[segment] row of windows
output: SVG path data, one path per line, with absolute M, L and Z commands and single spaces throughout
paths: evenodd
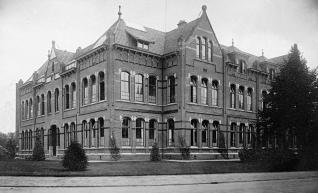
M 244 110 L 245 108 L 244 100 L 245 94 L 245 89 L 243 86 L 239 86 L 238 93 L 238 104 L 237 106 L 236 94 L 237 96 L 236 85 L 232 84 L 230 86 L 230 108 L 237 108 Z M 247 106 L 247 110 L 249 111 L 253 111 L 252 97 L 253 93 L 253 89 L 251 88 L 247 88 L 246 100 Z
M 190 102 L 193 103 L 197 103 L 198 101 L 197 99 L 198 81 L 196 76 L 191 76 L 190 85 Z M 201 81 L 201 103 L 207 105 L 208 103 L 208 79 L 204 78 L 202 78 Z M 218 95 L 219 83 L 217 80 L 213 80 L 212 83 L 212 105 L 214 106 L 218 106 Z
M 197 58 L 209 61 L 213 61 L 213 45 L 212 40 L 209 40 L 205 37 L 197 37 L 196 40 L 196 56 Z
M 22 131 L 21 136 L 21 149 L 24 150 L 32 150 L 33 148 L 33 138 L 34 138 L 32 130 L 24 130 L 26 131 Z M 43 146 L 44 146 L 44 130 L 43 128 L 39 129 L 37 127 L 35 134 L 35 136 L 39 136 L 40 139 Z
M 105 77 L 104 72 L 99 72 L 98 75 L 98 89 L 97 86 L 96 76 L 92 75 L 88 78 L 90 79 L 84 78 L 83 77 L 82 83 L 83 87 L 82 96 L 82 105 L 86 105 L 90 103 L 94 103 L 98 101 L 98 100 L 101 101 L 105 100 Z

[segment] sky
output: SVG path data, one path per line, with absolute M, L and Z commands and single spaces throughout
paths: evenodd
M 56 40 L 56 48 L 73 52 L 80 46 L 83 48 L 94 42 L 102 34 L 117 20 L 118 6 L 121 5 L 122 19 L 163 31 L 169 31 L 177 27 L 179 20 L 191 21 L 199 17 L 202 5 L 207 5 L 207 13 L 213 28 L 220 43 L 230 46 L 233 38 L 235 46 L 244 51 L 260 56 L 263 48 L 265 57 L 269 58 L 287 54 L 293 44 L 297 43 L 300 50 L 306 60 L 308 66 L 312 69 L 318 65 L 318 0 L 304 0 L 300 1 L 280 0 L 225 0 L 221 1 L 213 0 L 132 0 L 30 0 L 23 1 L 18 0 L 0 0 L 0 68 L 1 72 L 0 81 L 1 98 L 0 103 L 0 120 L 1 124 L 0 131 L 5 133 L 15 131 L 15 86 L 19 79 L 26 80 L 45 62 L 52 40 Z

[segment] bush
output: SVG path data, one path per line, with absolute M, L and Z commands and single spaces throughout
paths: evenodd
M 160 161 L 160 157 L 159 148 L 157 143 L 154 143 L 152 146 L 151 152 L 150 155 L 150 160 L 153 161 Z
M 35 141 L 35 145 L 33 149 L 32 160 L 37 161 L 41 161 L 45 160 L 45 155 L 43 145 L 42 143 L 39 135 L 37 135 Z
M 191 159 L 190 158 L 190 147 L 186 145 L 186 141 L 184 137 L 180 135 L 179 138 L 179 150 L 181 153 L 181 155 L 182 159 L 187 160 Z
M 9 158 L 9 154 L 7 150 L 0 145 L 0 161 L 8 160 Z
M 85 153 L 85 151 L 82 147 L 78 142 L 71 142 L 70 146 L 69 146 L 65 152 L 62 162 L 64 168 L 66 168 L 72 171 L 76 171 L 85 170 L 88 164 L 87 157 Z
M 7 141 L 6 148 L 8 151 L 8 155 L 10 159 L 14 159 L 16 154 L 17 149 L 16 148 L 16 141 L 13 137 L 11 138 Z
M 238 154 L 239 157 L 242 162 L 248 162 L 257 161 L 256 152 L 254 149 L 250 149 L 244 148 L 245 149 L 241 149 Z
M 117 145 L 115 137 L 112 134 L 110 137 L 110 150 L 111 156 L 113 160 L 118 161 L 121 157 L 120 153 L 120 149 Z

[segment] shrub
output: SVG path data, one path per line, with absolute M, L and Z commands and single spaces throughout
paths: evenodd
M 72 171 L 76 171 L 85 170 L 88 164 L 87 157 L 85 153 L 85 151 L 82 147 L 78 142 L 71 142 L 70 146 L 69 146 L 65 152 L 62 162 L 64 168 L 66 168 Z
M 110 137 L 110 150 L 111 156 L 113 160 L 118 161 L 121 157 L 120 153 L 120 149 L 117 145 L 115 137 L 114 138 L 113 133 Z
M 186 141 L 184 137 L 180 135 L 179 136 L 179 150 L 181 153 L 181 155 L 182 159 L 187 160 L 191 159 L 190 158 L 190 147 L 186 145 Z
M 10 159 L 14 159 L 16 154 L 16 149 L 17 151 L 16 147 L 17 143 L 16 145 L 16 139 L 15 141 L 13 137 L 11 138 L 7 141 L 6 148 L 8 151 L 8 155 Z
M 245 149 L 241 149 L 238 154 L 238 155 L 240 159 L 240 161 L 244 162 L 248 162 L 257 161 L 256 152 L 254 149 L 250 149 L 244 148 Z
M 9 158 L 9 154 L 7 150 L 0 145 L 0 161 L 4 160 L 8 160 Z
M 43 145 L 42 143 L 39 135 L 36 135 L 35 144 L 34 148 L 33 149 L 32 160 L 37 161 L 41 161 L 45 160 L 45 155 Z
M 153 161 L 160 161 L 160 157 L 159 148 L 157 143 L 154 143 L 152 146 L 151 152 L 150 155 L 150 160 Z

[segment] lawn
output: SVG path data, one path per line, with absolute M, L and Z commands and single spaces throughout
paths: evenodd
M 141 161 L 104 162 L 90 163 L 86 171 L 73 172 L 65 170 L 62 166 L 60 161 L 39 161 L 13 160 L 11 161 L 0 161 L 0 175 L 4 176 L 7 175 L 32 176 L 112 176 L 135 175 L 164 175 L 197 174 L 229 173 L 256 172 L 269 172 L 268 167 L 258 163 L 244 163 L 237 161 L 224 161 L 210 162 L 206 161 L 200 162 L 183 162 L 163 161 L 159 162 Z

